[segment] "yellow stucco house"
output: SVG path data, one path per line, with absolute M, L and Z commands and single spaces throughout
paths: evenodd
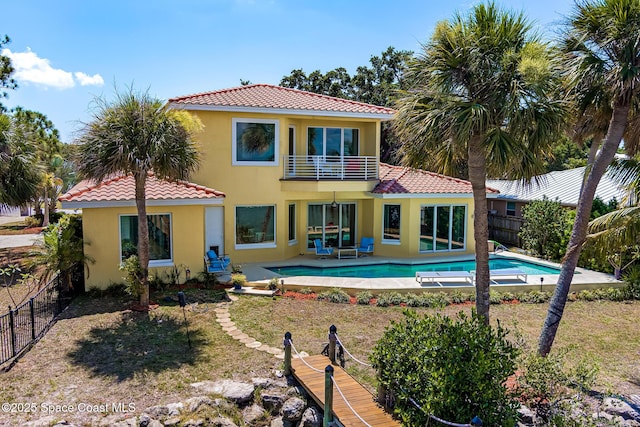
M 194 273 L 203 270 L 203 253 L 212 247 L 229 256 L 233 263 L 277 261 L 315 252 L 313 241 L 319 238 L 326 246 L 341 247 L 358 245 L 362 237 L 373 237 L 376 255 L 387 257 L 426 257 L 437 255 L 473 253 L 472 190 L 469 182 L 429 172 L 384 164 L 379 161 L 381 122 L 394 118 L 392 109 L 270 85 L 257 84 L 169 99 L 170 108 L 187 110 L 200 118 L 205 128 L 199 138 L 203 163 L 190 182 L 168 183 L 150 178 L 147 199 L 151 247 L 150 268 L 169 268 L 176 265 L 186 266 Z M 63 209 L 82 209 L 86 253 L 96 260 L 86 281 L 87 287 L 104 287 L 123 280 L 117 265 L 135 248 L 137 223 L 132 180 L 128 177 L 117 177 L 98 184 L 80 183 L 61 198 Z

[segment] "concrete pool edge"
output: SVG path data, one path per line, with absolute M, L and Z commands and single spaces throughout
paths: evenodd
M 292 290 L 307 288 L 318 290 L 329 288 L 340 288 L 353 295 L 363 290 L 368 290 L 375 294 L 394 291 L 405 293 L 409 292 L 440 291 L 450 292 L 456 290 L 469 292 L 475 289 L 473 285 L 451 282 L 443 282 L 444 286 L 417 283 L 414 277 L 367 278 L 300 276 L 281 276 L 265 267 L 279 267 L 300 265 L 324 267 L 375 264 L 389 262 L 412 264 L 417 264 L 474 260 L 473 255 L 453 255 L 429 258 L 395 258 L 372 256 L 353 259 L 317 259 L 312 255 L 303 255 L 286 260 L 243 264 L 243 273 L 247 276 L 247 280 L 259 286 L 266 285 L 272 277 L 283 278 L 285 289 Z M 516 279 L 499 280 L 499 284 L 492 284 L 490 288 L 503 292 L 523 292 L 535 290 L 553 291 L 560 274 L 530 274 L 526 283 Z M 623 287 L 625 283 L 617 280 L 611 275 L 577 267 L 571 286 L 571 291 L 608 287 Z M 497 254 L 491 254 L 491 258 L 503 257 L 523 260 L 540 265 L 561 268 L 560 264 L 542 260 L 514 252 L 505 252 Z

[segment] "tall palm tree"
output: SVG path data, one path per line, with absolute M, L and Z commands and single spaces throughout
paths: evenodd
M 456 14 L 452 20 L 438 23 L 431 41 L 423 47 L 423 52 L 411 63 L 408 78 L 412 86 L 398 101 L 395 127 L 403 143 L 400 149 L 403 164 L 420 167 L 455 175 L 462 163 L 468 164 L 468 178 L 472 185 L 474 204 L 474 230 L 477 278 L 477 311 L 488 323 L 489 311 L 488 223 L 485 180 L 487 175 L 527 179 L 542 171 L 542 159 L 565 122 L 567 104 L 554 97 L 561 81 L 550 50 L 531 33 L 529 24 L 522 14 L 503 10 L 492 3 L 475 6 L 468 16 Z
M 597 186 L 607 167 L 612 161 L 623 138 L 625 147 L 630 154 L 635 153 L 640 145 L 640 132 L 638 110 L 640 106 L 640 42 L 638 38 L 640 31 L 640 0 L 591 0 L 578 2 L 569 18 L 564 33 L 562 45 L 569 68 L 569 75 L 573 83 L 573 93 L 578 101 L 578 123 L 592 121 L 591 132 L 595 137 L 605 135 L 603 140 L 594 139 L 594 143 L 598 143 L 600 151 L 586 171 L 580 199 L 577 207 L 575 221 L 560 275 L 539 339 L 538 350 L 540 355 L 547 355 L 551 349 L 566 303 L 571 283 L 586 236 L 592 204 Z M 606 119 L 606 132 L 602 128 L 603 116 Z
M 141 267 L 140 278 L 144 290 L 140 298 L 140 305 L 149 306 L 148 268 L 149 262 L 149 235 L 146 210 L 146 185 L 148 174 L 153 173 L 159 179 L 173 180 L 186 179 L 196 170 L 199 164 L 199 155 L 197 147 L 192 138 L 197 128 L 195 119 L 186 122 L 183 112 L 169 110 L 160 100 L 150 97 L 148 93 L 136 93 L 131 88 L 126 92 L 116 94 L 116 99 L 111 102 L 97 98 L 97 108 L 92 121 L 85 125 L 76 141 L 79 145 L 79 157 L 78 168 L 82 177 L 98 182 L 115 174 L 131 174 L 135 182 L 135 195 L 138 218 L 138 255 Z

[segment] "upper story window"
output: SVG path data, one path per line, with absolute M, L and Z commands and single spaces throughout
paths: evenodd
M 279 121 L 275 120 L 257 119 L 232 119 L 232 165 L 268 166 L 274 166 L 278 165 L 279 141 Z
M 329 156 L 355 156 L 359 155 L 359 129 L 342 128 L 308 127 L 308 134 L 307 155 Z

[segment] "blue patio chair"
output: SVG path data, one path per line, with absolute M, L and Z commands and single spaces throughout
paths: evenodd
M 213 250 L 208 250 L 204 258 L 206 270 L 209 273 L 213 273 L 213 274 L 225 272 L 227 267 L 231 262 L 230 258 L 226 255 L 220 256 Z
M 360 245 L 357 249 L 360 254 L 373 254 L 374 250 L 374 238 L 370 237 L 362 237 Z
M 321 239 L 315 239 L 314 242 L 316 256 L 319 256 L 325 258 L 328 256 L 332 255 L 333 253 L 334 248 L 330 247 L 324 247 L 322 242 Z

